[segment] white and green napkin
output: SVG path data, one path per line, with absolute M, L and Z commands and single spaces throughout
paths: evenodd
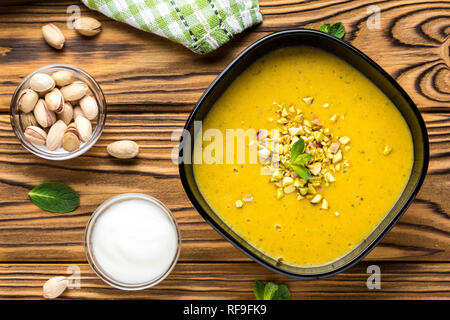
M 104 14 L 109 17 L 145 31 L 152 32 L 161 36 L 182 44 L 197 53 L 203 54 L 213 51 L 228 41 L 235 35 L 247 28 L 261 22 L 262 18 L 257 0 L 80 0 L 87 6 Z

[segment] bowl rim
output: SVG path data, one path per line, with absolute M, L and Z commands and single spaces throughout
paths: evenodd
M 106 123 L 107 113 L 107 104 L 105 96 L 99 84 L 94 77 L 84 70 L 76 66 L 62 63 L 55 63 L 42 66 L 34 70 L 25 76 L 16 88 L 11 98 L 9 112 L 10 124 L 15 135 L 21 145 L 32 154 L 46 160 L 59 161 L 69 160 L 82 155 L 93 147 L 99 139 L 102 133 Z M 93 87 L 88 83 L 89 89 L 96 92 L 100 99 L 100 101 L 95 97 L 100 109 L 100 103 L 104 112 L 99 112 L 95 126 L 93 129 L 91 139 L 78 149 L 72 152 L 57 153 L 53 153 L 50 151 L 42 151 L 24 138 L 20 128 L 20 124 L 15 117 L 19 117 L 20 112 L 15 103 L 20 93 L 25 87 L 25 83 L 29 81 L 33 75 L 42 72 L 48 74 L 49 71 L 53 73 L 52 69 L 60 70 L 68 70 L 80 75 L 92 83 Z M 14 107 L 18 110 L 13 111 Z M 99 131 L 94 130 L 98 127 Z
M 316 37 L 322 37 L 335 42 L 356 54 L 392 84 L 397 91 L 407 103 L 413 112 L 419 124 L 422 135 L 423 149 L 423 163 L 419 177 L 407 199 L 396 215 L 392 218 L 379 235 L 358 254 L 345 264 L 330 271 L 325 272 L 302 274 L 283 270 L 274 265 L 272 265 L 260 258 L 236 240 L 209 216 L 197 199 L 190 188 L 186 174 L 184 161 L 180 161 L 178 165 L 180 178 L 184 189 L 189 199 L 195 208 L 207 223 L 235 247 L 256 262 L 274 272 L 288 277 L 300 279 L 318 279 L 334 275 L 348 269 L 353 266 L 361 260 L 383 239 L 409 207 L 420 189 L 426 176 L 429 162 L 429 143 L 427 130 L 423 119 L 416 105 L 406 92 L 385 70 L 357 48 L 342 40 L 323 32 L 314 30 L 304 29 L 292 29 L 273 33 L 258 40 L 253 43 L 245 49 L 224 68 L 224 69 L 208 87 L 198 101 L 189 116 L 183 130 L 189 130 L 198 112 L 204 101 L 210 94 L 213 89 L 232 68 L 244 57 L 259 46 L 268 41 L 281 36 L 290 35 L 312 35 Z

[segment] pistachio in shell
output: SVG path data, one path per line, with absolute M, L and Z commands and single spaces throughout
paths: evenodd
M 64 106 L 64 98 L 62 94 L 59 89 L 55 88 L 49 92 L 45 95 L 45 101 L 48 109 L 57 113 L 59 113 L 63 112 Z
M 70 84 L 74 81 L 74 75 L 71 71 L 67 70 L 60 70 L 55 72 L 51 75 L 57 86 L 61 87 L 66 86 Z
M 30 85 L 31 89 L 37 92 L 42 94 L 47 92 L 51 90 L 55 87 L 55 82 L 52 77 L 47 74 L 43 73 L 36 73 L 31 77 L 30 81 Z
M 66 129 L 64 135 L 62 144 L 64 149 L 69 152 L 72 152 L 78 150 L 80 146 L 80 139 L 78 130 L 75 124 L 71 123 Z
M 98 113 L 98 107 L 96 99 L 92 96 L 88 95 L 84 96 L 79 102 L 79 104 L 82 110 L 85 117 L 89 120 L 93 120 L 97 117 Z
M 32 112 L 26 113 L 22 113 L 24 112 L 20 113 L 20 121 L 22 125 L 22 128 L 26 128 L 30 126 L 37 126 L 38 124 L 34 115 Z
M 76 81 L 74 82 L 61 88 L 60 90 L 63 95 L 65 100 L 70 102 L 79 100 L 85 96 L 88 91 L 89 88 L 88 88 L 87 84 L 81 81 Z
M 112 143 L 107 146 L 107 150 L 108 154 L 116 158 L 123 159 L 130 159 L 136 157 L 139 152 L 139 148 L 138 144 L 133 141 L 129 140 L 120 140 L 122 141 L 117 141 Z
M 64 134 L 67 127 L 67 126 L 62 120 L 58 120 L 50 129 L 47 135 L 46 145 L 49 151 L 54 151 L 61 147 L 63 139 Z
M 57 119 L 60 120 L 62 120 L 67 126 L 72 121 L 74 113 L 74 110 L 70 102 L 65 102 L 64 105 L 62 112 L 58 113 L 57 115 Z
M 24 130 L 24 135 L 25 139 L 33 144 L 38 145 L 45 145 L 47 137 L 47 133 L 41 128 L 36 126 L 29 126 Z
M 92 125 L 90 121 L 86 118 L 83 116 L 77 116 L 75 119 L 75 124 L 78 130 L 80 138 L 82 142 L 85 142 L 89 141 L 92 135 Z
M 46 128 L 51 126 L 55 123 L 56 119 L 56 116 L 54 112 L 49 110 L 48 109 L 44 100 L 45 99 L 39 99 L 33 111 L 36 120 L 41 127 Z
M 34 108 L 39 98 L 39 97 L 38 93 L 33 90 L 28 88 L 28 89 L 23 90 L 20 94 L 18 98 L 18 105 L 19 109 L 25 113 L 29 113 L 29 112 L 33 111 Z
M 53 24 L 47 24 L 42 27 L 42 33 L 45 40 L 48 44 L 54 48 L 59 50 L 63 48 L 65 42 L 65 38 L 61 31 L 58 27 Z
M 77 19 L 76 19 L 73 24 L 76 31 L 85 36 L 94 36 L 101 32 L 102 28 L 101 23 L 97 20 L 93 18 L 89 17 L 81 17 Z
M 61 276 L 57 276 L 52 278 L 45 282 L 43 286 L 43 297 L 47 299 L 54 299 L 58 297 L 67 289 L 69 282 L 69 280 L 65 277 Z

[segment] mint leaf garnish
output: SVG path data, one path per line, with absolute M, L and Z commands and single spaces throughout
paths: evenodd
M 57 213 L 65 213 L 70 212 L 76 209 L 79 205 L 79 197 L 77 193 L 70 187 L 62 183 L 58 183 L 46 182 L 32 189 L 28 194 L 32 202 L 37 206 L 42 209 L 46 211 Z
M 344 25 L 340 22 L 338 22 L 331 25 L 327 23 L 320 25 L 319 30 L 320 28 L 320 31 L 327 33 L 340 39 L 341 39 L 344 37 L 345 33 L 345 29 Z
M 254 287 L 254 293 L 257 300 L 290 300 L 290 292 L 286 285 L 278 285 L 272 282 L 268 282 L 265 286 L 262 281 L 256 280 Z
M 301 178 L 306 179 L 311 179 L 312 177 L 309 171 L 305 166 L 311 159 L 311 155 L 307 153 L 303 153 L 305 146 L 304 140 L 301 138 L 292 145 L 291 150 L 291 159 L 289 163 L 291 167 Z

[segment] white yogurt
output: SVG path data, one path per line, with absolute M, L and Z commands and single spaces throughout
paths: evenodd
M 148 282 L 158 278 L 169 269 L 178 252 L 178 234 L 176 228 L 163 208 L 152 202 L 141 199 L 128 199 L 110 205 L 97 219 L 94 224 L 91 238 L 92 252 L 98 266 L 114 280 L 128 284 L 138 284 Z

